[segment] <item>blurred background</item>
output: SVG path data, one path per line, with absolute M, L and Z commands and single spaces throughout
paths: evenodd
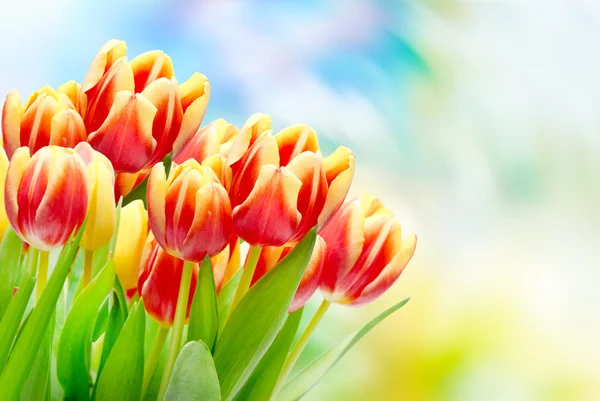
M 334 306 L 307 352 L 316 355 L 390 305 L 410 295 L 410 303 L 375 329 L 307 396 L 306 400 L 509 401 L 583 401 L 600 400 L 600 212 L 600 47 L 600 6 L 592 1 L 379 0 L 225 1 L 107 0 L 101 2 L 1 0 L 0 5 L 0 97 L 15 87 L 25 94 L 47 83 L 55 87 L 70 79 L 82 80 L 92 58 L 103 43 L 112 37 L 128 41 L 130 57 L 159 47 L 172 57 L 180 83 L 196 70 L 211 79 L 212 93 L 206 123 L 220 116 L 239 126 L 255 111 L 272 114 L 275 129 L 306 121 L 318 131 L 325 154 L 343 143 L 357 154 L 357 171 L 352 193 L 373 192 L 396 212 L 406 233 L 415 232 L 420 238 L 415 257 L 397 284 L 377 302 L 357 310 Z

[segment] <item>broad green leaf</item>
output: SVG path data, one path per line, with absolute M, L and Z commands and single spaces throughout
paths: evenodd
M 56 303 L 60 295 L 64 283 L 76 253 L 85 226 L 85 222 L 73 241 L 67 243 L 63 249 L 55 267 L 39 300 L 32 312 L 28 322 L 15 344 L 4 369 L 0 375 L 0 388 L 5 399 L 10 400 L 17 398 L 28 375 L 46 333 L 46 329 L 53 315 Z
M 237 394 L 272 343 L 283 324 L 289 307 L 308 263 L 315 243 L 316 233 L 313 228 L 304 238 L 276 267 L 263 276 L 248 292 L 233 311 L 216 346 L 214 357 L 216 367 L 221 385 L 221 392 L 224 400 L 231 400 Z
M 7 310 L 0 322 L 0 370 L 4 367 L 15 339 L 15 335 L 17 334 L 36 282 L 35 278 L 35 274 L 38 258 L 38 254 L 37 250 L 32 249 L 29 253 L 27 260 L 27 265 L 24 272 L 17 291 L 9 305 Z
M 349 335 L 341 342 L 327 350 L 290 380 L 286 384 L 277 398 L 277 401 L 293 401 L 298 400 L 317 384 L 326 373 L 362 338 L 378 324 L 391 314 L 399 309 L 407 303 L 410 298 L 408 298 L 389 308 L 373 319 L 360 329 Z
M 48 398 L 50 393 L 50 372 L 52 352 L 52 341 L 54 332 L 55 324 L 49 324 L 47 328 L 47 333 L 40 347 L 31 371 L 22 389 L 20 399 L 25 401 L 32 400 L 42 400 Z
M 144 347 L 145 313 L 143 305 L 141 301 L 134 306 L 117 339 L 108 357 L 99 377 L 95 397 L 95 401 L 112 401 L 116 399 L 127 400 L 139 400 L 142 386 L 144 365 Z
M 221 400 L 219 383 L 211 353 L 208 347 L 201 341 L 193 341 L 187 343 L 180 352 L 175 363 L 170 382 L 164 400 L 167 401 L 194 401 L 198 400 L 207 401 L 217 401 Z
M 0 247 L 0 278 L 0 319 L 2 318 L 13 296 L 13 290 L 16 283 L 17 277 L 19 271 L 21 252 L 22 241 L 11 228 L 8 228 L 3 237 Z
M 112 288 L 115 275 L 114 263 L 110 260 L 99 274 L 94 278 L 75 300 L 65 322 L 58 345 L 57 356 L 57 370 L 58 378 L 65 392 L 65 398 L 83 400 L 89 399 L 89 379 L 90 353 L 94 324 L 100 307 Z
M 187 340 L 192 341 L 200 340 L 212 350 L 216 339 L 218 327 L 218 316 L 216 290 L 210 258 L 207 256 L 202 263 L 191 308 Z
M 276 384 L 294 339 L 302 318 L 303 308 L 300 308 L 288 316 L 285 324 L 277 336 L 275 340 L 254 371 L 242 389 L 237 395 L 235 401 L 256 400 L 269 400 Z
M 234 275 L 226 285 L 222 287 L 217 299 L 218 319 L 218 339 L 220 336 L 225 326 L 234 297 L 238 286 L 241 279 L 242 269 Z
M 71 275 L 73 277 L 79 277 L 70 302 L 69 307 L 71 307 L 73 303 L 81 293 L 83 289 L 83 283 L 82 276 L 84 261 L 84 252 L 79 252 L 73 264 Z M 108 262 L 109 250 L 110 244 L 107 244 L 94 251 L 92 265 L 92 278 L 94 278 L 106 264 Z M 73 274 L 77 272 L 80 274 Z
M 98 378 L 101 374 L 107 359 L 119 335 L 126 320 L 126 306 L 125 308 L 121 305 L 121 301 L 115 290 L 113 290 L 111 299 L 112 301 L 108 317 L 106 330 L 103 342 L 101 358 L 97 372 L 97 376 Z M 98 380 L 95 381 L 92 398 L 94 401 L 96 392 L 97 390 Z M 115 276 L 115 285 L 118 285 L 118 278 Z
M 92 341 L 95 342 L 99 339 L 101 335 L 105 333 L 107 327 L 109 312 L 109 300 L 107 297 L 102 304 L 98 312 L 94 326 L 94 329 L 92 333 Z

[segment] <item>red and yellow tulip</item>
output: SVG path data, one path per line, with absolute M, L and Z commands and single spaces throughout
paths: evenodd
M 242 129 L 236 140 L 252 143 L 240 159 L 230 164 L 232 176 L 230 190 L 234 227 L 238 236 L 254 246 L 280 246 L 301 239 L 310 229 L 318 224 L 324 226 L 341 205 L 347 193 L 352 180 L 354 169 L 354 156 L 347 148 L 341 147 L 329 157 L 323 160 L 315 131 L 305 125 L 298 125 L 284 129 L 273 137 L 267 130 L 254 139 L 257 130 L 251 130 L 251 135 L 242 136 Z M 230 155 L 234 161 L 237 156 L 233 149 L 244 148 L 234 143 Z
M 326 253 L 326 245 L 324 240 L 318 236 L 309 262 L 296 293 L 289 310 L 290 313 L 300 308 L 308 301 L 318 288 Z M 276 266 L 276 264 L 284 258 L 293 249 L 293 245 L 283 247 L 264 247 L 261 252 L 252 281 L 252 285 L 257 281 L 265 274 Z
M 103 46 L 93 61 L 81 88 L 80 110 L 89 134 L 88 141 L 94 148 L 107 156 L 111 161 L 116 172 L 135 173 L 160 161 L 170 152 L 178 135 L 186 136 L 197 130 L 200 125 L 208 103 L 210 88 L 207 79 L 202 74 L 195 74 L 187 81 L 179 86 L 175 79 L 173 66 L 169 57 L 161 51 L 150 51 L 139 56 L 128 62 L 126 58 L 126 42 L 111 40 Z
M 403 241 L 400 224 L 391 211 L 385 208 L 381 202 L 369 195 L 364 195 L 358 199 L 347 201 L 320 234 L 328 245 L 320 287 L 326 299 L 331 302 L 356 306 L 371 302 L 383 293 L 397 280 L 412 257 L 416 246 L 416 235 L 410 235 Z
M 75 147 L 75 150 L 81 157 L 86 164 L 86 169 L 88 192 L 88 203 L 87 214 L 88 218 L 84 232 L 80 243 L 80 247 L 86 250 L 91 251 L 95 250 L 108 243 L 112 237 L 115 227 L 115 206 L 113 193 L 114 181 L 114 171 L 110 162 L 105 156 L 91 148 L 88 143 L 82 142 Z
M 49 145 L 56 145 L 66 147 L 73 147 L 78 143 L 86 140 L 87 136 L 83 120 L 78 112 L 78 101 L 80 86 L 74 81 L 70 81 L 59 87 L 56 91 L 47 85 L 32 93 L 26 103 L 22 106 L 19 92 L 15 89 L 8 94 L 4 103 L 2 113 L 2 130 L 4 146 L 9 160 L 19 147 L 27 146 L 33 154 L 43 147 Z
M 85 218 L 88 204 L 88 195 L 85 163 L 75 150 L 56 146 L 48 146 L 41 149 L 31 157 L 27 147 L 17 149 L 9 163 L 5 187 L 5 205 L 8 218 L 13 229 L 22 239 L 38 249 L 46 251 L 65 244 L 73 232 L 81 226 Z
M 141 266 L 142 255 L 148 234 L 148 217 L 142 200 L 135 200 L 122 208 L 121 211 L 113 259 L 115 266 L 115 270 L 124 289 L 129 297 L 133 296 L 137 290 L 138 284 L 138 278 Z
M 145 246 L 141 263 L 142 269 L 139 276 L 138 285 L 139 296 L 143 299 L 145 308 L 148 314 L 162 325 L 168 327 L 173 325 L 184 263 L 184 261 L 171 255 L 162 248 L 150 234 Z M 186 312 L 186 319 L 188 318 L 196 286 L 198 274 L 198 266 L 194 265 L 192 273 L 191 283 Z
M 232 229 L 230 200 L 226 191 L 210 168 L 202 167 L 195 159 L 190 159 L 179 165 L 173 164 L 168 179 L 163 164 L 159 163 L 153 167 L 149 178 L 147 192 L 149 219 L 150 226 L 158 243 L 172 255 L 189 261 L 200 262 L 206 255 L 213 256 L 221 252 L 227 245 L 231 237 Z

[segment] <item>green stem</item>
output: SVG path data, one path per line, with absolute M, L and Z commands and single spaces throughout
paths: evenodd
M 239 284 L 236 291 L 229 313 L 230 315 L 237 305 L 248 291 L 261 253 L 261 248 L 256 246 L 251 246 L 246 261 Z
M 186 314 L 190 289 L 191 280 L 193 268 L 193 263 L 186 261 L 184 264 L 179 291 L 174 319 L 173 328 L 168 354 L 157 400 L 162 401 L 168 386 L 173 368 L 180 349 Z
M 39 251 L 39 262 L 37 282 L 36 291 L 36 302 L 38 301 L 46 285 L 48 273 L 48 267 L 49 251 Z
M 329 308 L 331 304 L 330 302 L 324 299 L 303 333 L 288 356 L 287 357 L 278 379 L 270 400 L 274 400 L 277 395 L 284 385 L 287 378 L 291 371 L 310 339 L 316 328 Z
M 150 355 L 145 365 L 144 370 L 144 374 L 142 390 L 140 400 L 143 400 L 149 384 L 152 378 L 161 354 L 167 336 L 170 329 L 168 327 L 160 326 L 158 330 L 154 344 Z
M 91 282 L 92 276 L 92 271 L 94 251 L 92 250 L 85 250 L 84 253 L 84 260 L 83 283 L 83 288 L 84 288 Z

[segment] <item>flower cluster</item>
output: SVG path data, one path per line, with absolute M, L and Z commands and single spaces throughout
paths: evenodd
M 116 238 L 109 254 L 120 282 L 129 299 L 142 299 L 147 313 L 165 327 L 174 327 L 174 337 L 189 315 L 198 280 L 200 262 L 210 259 L 217 294 L 242 270 L 232 308 L 265 275 L 274 269 L 313 228 L 319 232 L 309 261 L 288 311 L 299 310 L 320 288 L 326 303 L 361 305 L 376 299 L 395 282 L 415 252 L 416 236 L 403 239 L 398 219 L 370 194 L 346 201 L 356 164 L 352 151 L 342 146 L 324 158 L 315 130 L 305 124 L 293 125 L 273 134 L 271 116 L 259 113 L 251 116 L 240 129 L 221 118 L 202 126 L 210 95 L 210 84 L 204 75 L 196 73 L 179 85 L 171 59 L 161 51 L 150 51 L 128 61 L 125 41 L 110 40 L 99 50 L 81 84 L 71 81 L 55 89 L 45 85 L 22 102 L 18 90 L 8 93 L 2 109 L 2 147 L 0 151 L 0 185 L 5 207 L 0 213 L 0 236 L 10 226 L 19 238 L 43 254 L 65 245 L 86 221 L 79 246 L 85 254 L 83 286 L 91 281 L 94 253 Z M 116 208 L 125 196 L 126 205 Z M 41 267 L 37 276 L 48 274 Z

